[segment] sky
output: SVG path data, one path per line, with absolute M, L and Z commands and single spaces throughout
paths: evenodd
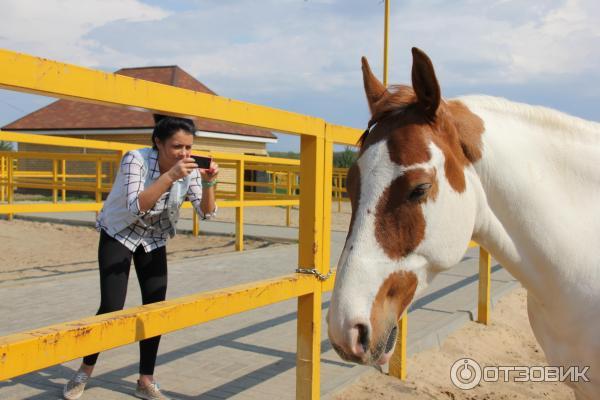
M 360 56 L 366 56 L 376 74 L 382 77 L 384 0 L 93 0 L 3 0 L 0 4 L 0 47 L 11 50 L 110 72 L 120 68 L 160 65 L 178 65 L 220 95 L 227 97 L 320 117 L 332 123 L 364 129 L 369 116 L 362 86 Z M 411 47 L 419 47 L 432 58 L 444 98 L 477 93 L 505 97 L 512 100 L 551 107 L 590 120 L 600 121 L 600 3 L 596 0 L 555 0 L 535 1 L 509 0 L 390 0 L 389 83 L 410 83 Z M 48 98 L 0 90 L 0 125 L 4 125 L 52 101 Z M 279 151 L 298 150 L 298 137 L 278 134 L 280 142 L 267 148 Z

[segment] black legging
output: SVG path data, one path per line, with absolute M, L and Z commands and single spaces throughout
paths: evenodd
M 134 262 L 136 271 L 142 294 L 143 305 L 165 300 L 167 285 L 167 267 L 166 250 L 164 246 L 146 253 L 141 245 L 133 253 L 122 244 L 102 230 L 100 236 L 98 253 L 100 277 L 101 301 L 97 315 L 120 310 L 124 307 L 127 289 L 127 285 L 132 257 Z M 140 362 L 139 373 L 146 375 L 153 375 L 156 358 L 160 340 L 160 336 L 139 341 L 140 353 Z M 87 365 L 95 365 L 99 353 L 84 357 L 83 362 Z

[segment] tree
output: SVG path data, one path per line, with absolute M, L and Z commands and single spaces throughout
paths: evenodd
M 281 158 L 294 159 L 298 159 L 300 158 L 300 154 L 292 151 L 284 152 L 271 151 L 270 153 L 269 151 L 269 156 L 274 157 Z
M 12 151 L 14 150 L 11 142 L 1 141 L 0 142 L 0 151 Z
M 349 168 L 353 164 L 357 157 L 357 152 L 352 150 L 349 146 L 346 146 L 345 150 L 341 152 L 335 152 L 333 159 L 334 167 L 339 168 Z

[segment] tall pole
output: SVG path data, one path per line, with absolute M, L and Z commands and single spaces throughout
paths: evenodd
M 396 341 L 396 347 L 394 353 L 391 358 L 389 364 L 389 375 L 394 376 L 402 380 L 406 379 L 406 357 L 407 335 L 407 327 L 408 323 L 407 318 L 407 311 L 406 309 L 398 321 L 398 335 Z M 389 13 L 390 9 L 389 0 L 385 0 L 384 45 L 383 76 L 383 84 L 386 88 L 388 84 L 388 56 L 389 34 Z
M 390 9 L 389 0 L 385 0 L 385 8 L 384 31 L 384 49 L 383 72 L 383 85 L 387 88 L 388 76 L 388 45 L 389 39 L 388 41 L 389 33 L 389 11 Z

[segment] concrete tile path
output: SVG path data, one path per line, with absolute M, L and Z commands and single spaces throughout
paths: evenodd
M 166 394 L 175 399 L 295 399 L 296 300 L 291 300 L 214 321 L 167 335 L 162 338 L 155 376 Z M 44 278 L 0 283 L 0 336 L 93 315 L 98 308 L 99 294 L 97 271 L 86 271 Z M 409 313 L 408 354 L 438 345 L 449 334 L 476 316 L 478 272 L 476 249 L 471 249 L 460 264 L 437 277 L 426 291 L 413 305 Z M 297 265 L 297 245 L 289 244 L 275 247 L 188 259 L 170 263 L 168 299 L 195 293 L 292 273 Z M 130 399 L 135 388 L 139 356 L 137 345 L 130 345 L 101 353 L 96 370 L 83 399 Z M 0 399 L 60 399 L 64 384 L 81 361 L 76 360 L 0 383 Z M 325 399 L 353 380 L 369 368 L 343 362 L 330 347 L 324 328 L 322 335 L 321 392 Z M 492 276 L 492 302 L 519 284 L 503 269 L 495 264 Z M 245 231 L 250 236 L 297 238 L 297 229 L 291 228 L 245 225 Z M 93 221 L 93 213 L 27 215 L 48 220 L 61 219 L 80 224 Z M 216 234 L 229 234 L 234 231 L 231 223 L 203 222 L 203 229 Z M 345 238 L 345 232 L 332 232 L 332 265 L 337 261 Z M 139 305 L 141 301 L 136 279 L 131 277 L 126 307 Z M 191 221 L 183 220 L 179 229 L 191 229 Z M 326 293 L 323 304 L 324 318 L 330 296 Z

